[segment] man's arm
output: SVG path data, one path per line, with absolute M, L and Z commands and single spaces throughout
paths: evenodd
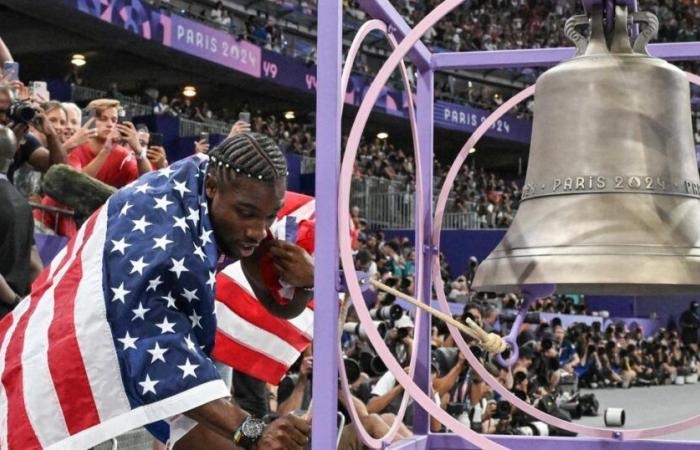
M 309 381 L 308 377 L 311 372 L 313 357 L 306 357 L 303 361 L 300 370 L 298 379 L 290 396 L 279 405 L 277 410 L 278 414 L 283 415 L 290 413 L 295 410 L 301 409 L 305 391 Z
M 458 360 L 457 362 L 444 377 L 437 378 L 434 383 L 434 388 L 437 393 L 442 396 L 444 394 L 450 391 L 454 385 L 457 381 L 464 367 L 465 359 L 461 352 L 458 352 Z
M 248 414 L 236 405 L 226 399 L 219 399 L 207 403 L 184 413 L 188 417 L 196 421 L 210 431 L 215 433 L 231 443 L 235 433 L 248 415 Z M 259 450 L 301 450 L 308 442 L 308 436 L 310 432 L 310 421 L 291 415 L 287 415 L 276 420 L 266 427 L 261 437 L 253 448 Z M 199 432 L 206 433 L 206 429 Z
M 0 303 L 3 305 L 8 307 L 16 305 L 16 299 L 18 295 L 9 285 L 2 274 L 0 274 Z
M 29 281 L 31 285 L 36 279 L 40 274 L 43 269 L 43 264 L 37 249 L 36 245 L 33 245 L 31 250 L 30 259 L 30 268 L 29 266 L 30 274 Z
M 376 396 L 370 399 L 367 404 L 367 410 L 369 414 L 376 413 L 380 413 L 403 391 L 403 387 L 398 383 L 395 387 L 385 394 L 380 396 Z
M 242 267 L 257 297 L 271 314 L 281 318 L 288 319 L 296 317 L 303 312 L 309 302 L 313 297 L 313 292 L 302 287 L 313 287 L 313 262 L 307 252 L 300 247 L 284 241 L 274 241 L 269 246 L 269 251 L 273 258 L 273 263 L 282 280 L 296 287 L 294 297 L 285 305 L 278 304 L 270 294 L 263 280 L 260 267 L 261 248 L 250 257 L 241 259 Z

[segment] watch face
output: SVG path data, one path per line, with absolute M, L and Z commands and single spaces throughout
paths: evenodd
M 248 417 L 241 427 L 241 431 L 246 438 L 255 439 L 259 438 L 263 431 L 264 427 L 264 423 L 261 419 L 253 418 Z

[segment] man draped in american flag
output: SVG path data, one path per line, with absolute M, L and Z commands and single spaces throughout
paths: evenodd
M 32 294 L 0 322 L 0 449 L 80 449 L 89 447 L 144 424 L 157 436 L 168 432 L 175 438 L 197 423 L 213 430 L 222 442 L 255 449 L 300 449 L 308 442 L 309 422 L 290 415 L 265 425 L 226 399 L 230 395 L 210 358 L 216 327 L 214 292 L 219 252 L 233 259 L 250 258 L 262 253 L 258 248 L 281 206 L 286 186 L 286 163 L 283 154 L 269 137 L 247 132 L 226 140 L 206 157 L 192 157 L 146 175 L 113 195 L 87 222 L 33 285 Z M 256 265 L 246 265 L 253 291 L 272 313 L 288 319 L 303 312 L 311 297 L 314 267 L 307 252 L 288 242 L 273 240 L 264 247 L 284 283 L 294 288 L 293 296 L 283 300 L 265 293 L 264 276 Z

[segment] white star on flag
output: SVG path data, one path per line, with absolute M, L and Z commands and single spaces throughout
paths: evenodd
M 213 290 L 216 282 L 216 275 L 215 271 L 209 271 L 209 276 L 208 280 L 206 284 L 209 285 L 212 290 Z
M 172 261 L 173 267 L 168 270 L 176 274 L 177 279 L 179 279 L 182 272 L 186 272 L 190 270 L 184 266 L 184 262 L 185 258 L 184 257 L 179 260 L 174 259 L 176 258 L 171 258 L 171 263 Z
M 172 202 L 167 199 L 167 195 L 164 195 L 160 198 L 154 198 L 156 204 L 154 208 L 157 209 L 161 209 L 165 212 L 167 212 L 167 206 L 168 206 L 174 203 Z
M 202 230 L 201 237 L 202 242 L 202 246 L 206 245 L 207 243 L 211 243 L 212 241 L 209 236 L 212 234 L 212 230 Z
M 205 214 L 208 214 L 208 203 L 205 201 L 206 202 L 202 202 L 200 205 L 203 209 Z
M 176 299 L 172 297 L 172 292 L 170 292 L 167 294 L 168 295 L 161 298 L 167 301 L 167 307 L 172 307 L 173 309 L 177 309 L 176 304 Z
M 160 280 L 161 276 L 159 274 L 159 276 L 151 280 L 148 281 L 149 285 L 145 292 L 147 292 L 151 290 L 156 291 L 158 286 L 164 282 Z
M 116 252 L 116 251 L 120 252 L 123 256 L 126 248 L 131 246 L 132 245 L 125 242 L 125 238 L 123 238 L 118 241 L 115 240 L 111 240 L 113 247 L 111 251 L 111 253 Z
M 194 312 L 189 317 L 192 323 L 192 327 L 195 328 L 197 327 L 202 328 L 200 321 L 202 318 L 202 316 L 197 315 L 196 311 L 192 311 Z
M 148 392 L 152 392 L 155 396 L 156 394 L 155 387 L 159 382 L 159 380 L 151 380 L 149 375 L 147 374 L 146 378 L 143 382 L 139 382 L 139 384 L 143 389 L 142 395 L 144 395 Z
M 118 300 L 122 302 L 124 305 L 126 298 L 125 300 L 125 296 L 131 292 L 131 291 L 124 289 L 124 283 L 122 282 L 119 287 L 115 288 L 110 288 L 113 292 L 114 293 L 114 297 L 112 301 L 116 301 Z
M 178 365 L 177 367 L 181 369 L 183 372 L 183 379 L 189 376 L 196 378 L 195 369 L 199 367 L 199 365 L 197 364 L 191 364 L 189 360 L 187 357 L 185 365 Z
M 195 209 L 191 208 L 188 208 L 189 212 L 189 214 L 186 219 L 192 221 L 193 225 L 195 226 L 198 224 L 199 220 L 199 211 Z
M 144 183 L 135 188 L 135 192 L 137 192 L 145 194 L 151 187 L 146 183 Z
M 145 215 L 140 218 L 141 219 L 131 221 L 135 224 L 131 231 L 137 231 L 137 230 L 142 232 L 145 233 L 147 227 L 151 225 L 153 225 L 145 220 Z
M 161 334 L 164 334 L 168 332 L 173 333 L 175 332 L 174 327 L 176 323 L 172 323 L 168 322 L 167 317 L 167 315 L 160 324 L 155 324 L 155 326 L 161 329 Z
M 123 350 L 127 350 L 128 348 L 132 348 L 136 350 L 135 342 L 139 339 L 137 338 L 132 338 L 127 330 L 125 337 L 117 339 L 120 342 L 124 345 Z
M 159 176 L 170 177 L 171 173 L 172 175 L 172 170 L 169 166 L 165 168 L 159 170 L 158 173 Z
M 185 232 L 189 229 L 189 225 L 186 222 L 186 217 L 174 217 L 175 223 L 172 227 L 176 227 L 180 228 L 183 232 Z
M 138 318 L 145 320 L 145 313 L 151 310 L 149 309 L 151 308 L 144 308 L 143 304 L 144 303 L 140 302 L 138 308 L 134 309 L 132 309 L 133 314 L 134 312 L 134 318 L 133 316 L 132 321 L 136 320 Z
M 196 294 L 198 289 L 189 290 L 183 287 L 183 291 L 181 295 L 186 298 L 189 303 L 193 300 L 199 300 L 198 296 Z
M 194 249 L 195 247 L 194 254 L 198 256 L 199 256 L 202 261 L 206 260 L 206 256 L 203 251 L 201 247 L 194 244 Z
M 173 241 L 167 239 L 167 232 L 166 234 L 159 238 L 153 238 L 153 239 L 155 243 L 153 247 L 153 249 L 160 248 L 164 251 L 166 250 L 167 245 L 172 243 Z
M 120 212 L 119 216 L 126 215 L 128 211 L 134 205 L 132 205 L 127 201 L 123 206 Z
M 191 351 L 195 351 L 196 349 L 195 345 L 191 339 L 189 333 L 185 338 L 185 342 L 188 349 L 189 350 Z
M 166 362 L 164 356 L 164 354 L 168 351 L 167 347 L 163 348 L 160 348 L 158 343 L 157 341 L 153 349 L 147 349 L 147 352 L 151 354 L 152 356 L 151 364 L 152 364 L 156 361 L 159 360 L 165 363 Z
M 181 197 L 184 197 L 184 193 L 188 193 L 192 192 L 186 187 L 186 181 L 180 182 L 173 180 L 174 184 L 175 187 L 173 189 L 179 192 L 180 192 Z
M 144 262 L 142 257 L 138 259 L 140 260 L 132 260 L 128 261 L 132 264 L 132 268 L 129 274 L 133 274 L 134 272 L 138 272 L 139 275 L 143 275 L 143 269 L 149 265 L 149 264 Z

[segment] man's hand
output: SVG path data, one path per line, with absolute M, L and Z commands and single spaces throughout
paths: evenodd
M 147 153 L 148 160 L 151 162 L 156 169 L 161 169 L 166 167 L 168 163 L 166 158 L 166 154 L 165 149 L 161 146 L 152 146 L 148 148 Z
M 283 240 L 275 240 L 270 243 L 269 249 L 273 264 L 280 275 L 281 280 L 295 287 L 304 288 L 313 287 L 314 283 L 314 263 L 312 257 L 303 248 Z
M 253 447 L 256 450 L 301 450 L 308 444 L 311 427 L 310 421 L 293 415 L 289 414 L 274 421 L 265 428 L 261 437 Z
M 311 374 L 312 374 L 313 368 L 313 357 L 311 356 L 303 359 L 302 362 L 300 369 L 300 376 L 304 378 L 308 379 Z
M 496 412 L 497 406 L 495 402 L 489 402 L 487 405 L 485 410 L 482 416 L 482 420 L 490 419 Z
M 97 130 L 91 127 L 95 120 L 95 118 L 90 118 L 81 128 L 77 130 L 75 134 L 68 139 L 64 144 L 64 149 L 69 150 L 75 148 L 84 144 L 88 142 L 91 138 L 95 138 L 97 135 Z
M 42 112 L 37 112 L 31 124 L 37 131 L 43 134 L 48 137 L 57 135 L 47 116 Z
M 239 120 L 233 124 L 229 133 L 228 138 L 230 138 L 239 134 L 251 131 L 251 127 L 249 123 L 244 121 Z
M 208 153 L 210 146 L 207 140 L 202 140 L 198 141 L 195 141 L 194 145 L 195 147 L 195 153 L 199 154 L 200 153 Z
M 122 137 L 132 149 L 139 157 L 142 150 L 138 137 L 138 132 L 135 127 L 133 123 L 128 121 L 123 123 L 116 123 L 116 129 L 118 130 Z

